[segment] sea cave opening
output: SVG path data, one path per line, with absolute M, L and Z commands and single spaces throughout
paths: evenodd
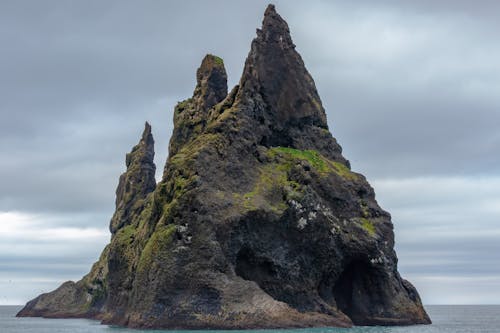
M 355 260 L 348 264 L 335 283 L 333 287 L 333 296 L 338 309 L 340 310 L 350 318 L 356 325 L 358 318 L 362 318 L 366 312 L 372 298 L 371 281 L 373 277 L 373 269 L 367 261 L 361 260 Z
M 276 271 L 272 262 L 265 258 L 259 257 L 254 253 L 251 249 L 244 247 L 237 253 L 235 269 L 236 274 L 246 280 L 250 280 L 255 282 L 262 288 L 274 278 L 276 274 Z

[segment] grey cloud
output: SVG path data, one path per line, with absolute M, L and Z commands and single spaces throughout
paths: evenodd
M 483 304 L 498 304 L 498 295 L 495 291 L 499 289 L 500 285 L 500 276 L 466 277 L 459 276 L 433 275 L 414 275 L 412 282 L 419 288 L 422 299 L 426 300 L 427 304 Z
M 225 57 L 233 82 L 237 81 L 255 28 L 258 24 L 264 4 L 245 11 L 243 16 L 234 15 L 240 4 L 183 2 L 179 4 L 160 1 L 144 1 L 140 6 L 134 1 L 109 2 L 91 1 L 85 3 L 58 1 L 45 2 L 2 2 L 0 13 L 0 43 L 10 46 L 2 53 L 0 88 L 0 129 L 2 133 L 0 148 L 4 156 L 10 156 L 0 163 L 3 185 L 0 191 L 0 210 L 72 210 L 76 211 L 112 208 L 114 190 L 119 175 L 123 168 L 123 157 L 137 139 L 144 121 L 150 120 L 156 140 L 157 162 L 160 175 L 166 156 L 173 108 L 176 102 L 189 96 L 193 90 L 196 67 L 206 52 L 213 52 Z M 222 12 L 218 9 L 223 5 L 229 10 Z M 221 24 L 214 24 L 216 17 Z
M 497 44 L 499 4 L 495 1 L 367 1 L 337 1 L 292 2 L 276 1 L 277 9 L 288 21 L 297 47 L 315 80 L 327 112 L 330 126 L 356 171 L 363 173 L 372 181 L 382 206 L 391 212 L 395 223 L 399 257 L 403 274 L 421 284 L 427 302 L 441 302 L 433 293 L 451 280 L 454 286 L 469 286 L 467 272 L 475 276 L 500 275 L 491 263 L 498 263 L 497 231 L 498 211 L 491 209 L 500 195 L 497 189 L 476 184 L 498 181 L 500 104 L 500 48 Z M 49 227 L 72 226 L 106 228 L 114 206 L 114 191 L 120 174 L 124 169 L 124 156 L 137 141 L 145 120 L 152 122 L 156 145 L 156 160 L 159 179 L 166 158 L 174 104 L 191 94 L 195 84 L 195 71 L 205 53 L 214 53 L 224 58 L 232 86 L 238 82 L 250 43 L 261 20 L 266 1 L 72 1 L 4 1 L 0 3 L 0 42 L 3 46 L 0 61 L 0 199 L 0 211 L 52 214 Z M 85 243 L 74 246 L 74 251 L 65 259 L 56 255 L 69 244 L 63 242 L 37 241 L 35 247 L 41 252 L 40 265 L 29 268 L 34 258 L 14 251 L 0 258 L 0 286 L 8 286 L 8 277 L 30 276 L 28 280 L 18 280 L 21 297 L 9 293 L 8 298 L 24 301 L 35 294 L 34 289 L 56 287 L 55 279 L 78 278 L 84 273 L 106 240 L 95 242 L 95 251 L 87 251 Z M 449 178 L 466 179 L 456 186 Z M 493 231 L 488 238 L 476 231 Z M 468 299 L 473 299 L 475 290 L 471 287 Z M 29 245 L 31 241 L 25 240 L 17 245 Z
M 193 88 L 195 70 L 204 52 L 215 52 L 225 58 L 232 84 L 237 82 L 255 28 L 259 26 L 265 2 L 182 2 L 144 1 L 140 6 L 134 1 L 108 2 L 24 2 L 3 2 L 0 41 L 8 46 L 1 62 L 0 99 L 2 141 L 0 149 L 13 158 L 0 164 L 5 186 L 0 199 L 4 209 L 14 209 L 17 201 L 25 206 L 78 209 L 66 201 L 74 196 L 74 204 L 92 209 L 112 197 L 117 176 L 122 168 L 123 155 L 134 143 L 144 120 L 152 121 L 157 144 L 159 173 L 165 160 L 174 102 L 189 96 Z M 495 124 L 500 122 L 500 101 L 495 92 L 500 85 L 500 71 L 497 60 L 500 52 L 483 18 L 472 12 L 467 19 L 453 11 L 442 13 L 439 5 L 428 3 L 418 5 L 425 15 L 409 10 L 412 4 L 387 1 L 373 5 L 371 1 L 356 5 L 339 2 L 320 2 L 303 4 L 278 3 L 278 8 L 289 21 L 297 45 L 316 80 L 328 113 L 330 124 L 354 167 L 370 177 L 439 174 L 495 173 L 500 157 L 495 152 L 500 140 Z M 49 183 L 54 187 L 52 203 L 46 201 L 30 204 Z M 70 189 L 73 182 L 91 202 L 80 199 Z M 68 127 L 75 131 L 90 128 L 86 135 L 75 136 L 68 132 Z M 77 161 L 96 162 L 94 166 L 87 168 Z M 82 177 L 79 184 L 68 170 Z M 47 171 L 47 178 L 35 173 Z
M 430 241 L 426 239 L 425 234 L 426 232 L 424 228 L 421 235 L 414 235 L 413 242 L 404 241 L 404 245 L 399 246 L 397 249 L 399 257 L 404 259 L 400 261 L 401 274 L 406 275 L 415 275 L 424 272 L 427 274 L 452 276 L 454 275 L 474 277 L 489 275 L 496 275 L 500 276 L 500 246 L 498 243 L 498 237 L 486 239 L 475 237 L 470 237 L 466 239 L 438 240 Z
M 304 57 L 310 57 L 309 66 L 317 81 L 334 133 L 345 148 L 346 156 L 352 160 L 354 168 L 374 177 L 386 177 L 433 174 L 461 174 L 496 173 L 499 160 L 496 148 L 500 143 L 496 124 L 500 121 L 500 100 L 497 93 L 500 83 L 500 67 L 497 60 L 500 54 L 495 38 L 481 16 L 465 18 L 461 15 L 427 10 L 425 15 L 418 15 L 397 7 L 384 11 L 379 8 L 366 7 L 360 12 L 351 8 L 346 15 L 336 4 L 330 6 L 329 17 L 320 16 L 314 21 L 315 12 L 309 13 L 310 24 L 306 24 L 296 39 L 298 45 L 305 45 Z
M 469 303 L 491 303 L 500 298 L 500 294 L 494 288 L 487 293 L 482 281 L 484 277 L 496 282 L 500 276 L 500 226 L 498 222 L 500 218 L 500 194 L 498 190 L 500 183 L 500 177 L 429 177 L 405 179 L 383 179 L 372 182 L 376 189 L 379 203 L 391 212 L 396 234 L 396 248 L 399 260 L 400 273 L 415 283 L 421 292 L 425 302 L 432 304 Z M 455 293 L 450 292 L 455 287 Z

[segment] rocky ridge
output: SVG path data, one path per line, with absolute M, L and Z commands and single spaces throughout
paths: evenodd
M 105 323 L 144 328 L 216 328 L 231 329 L 293 327 L 371 325 L 405 325 L 430 323 L 415 288 L 398 274 L 391 216 L 376 203 L 374 191 L 362 175 L 351 171 L 349 163 L 342 155 L 341 147 L 329 132 L 324 109 L 314 83 L 292 41 L 287 24 L 271 5 L 266 9 L 262 27 L 253 41 L 239 84 L 228 93 L 226 73 L 222 59 L 212 55 L 206 56 L 197 72 L 197 84 L 192 97 L 178 104 L 174 111 L 174 128 L 162 180 L 157 185 L 154 180 L 153 141 L 150 127 L 147 123 L 140 141 L 126 157 L 127 171 L 121 176 L 117 190 L 116 209 L 110 224 L 112 239 L 88 275 L 78 282 L 67 282 L 53 292 L 41 295 L 27 304 L 18 316 L 81 317 L 100 319 Z

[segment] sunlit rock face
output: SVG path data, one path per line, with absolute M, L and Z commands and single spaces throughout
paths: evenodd
M 373 190 L 362 175 L 351 171 L 339 145 L 328 130 L 326 115 L 314 83 L 292 41 L 287 24 L 270 5 L 266 10 L 262 26 L 252 44 L 239 85 L 227 93 L 227 77 L 222 59 L 212 55 L 206 56 L 197 72 L 197 84 L 192 97 L 178 104 L 174 111 L 174 129 L 162 181 L 155 185 L 151 128 L 147 123 L 141 140 L 126 157 L 127 171 L 121 176 L 117 192 L 116 211 L 111 221 L 112 240 L 89 274 L 76 283 L 67 282 L 55 291 L 40 296 L 28 303 L 18 316 L 85 317 L 101 319 L 106 323 L 145 328 L 256 328 L 373 325 L 402 325 L 430 323 L 415 288 L 398 274 L 393 231 L 390 215 L 378 206 Z

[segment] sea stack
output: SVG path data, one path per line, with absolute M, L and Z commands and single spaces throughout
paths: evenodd
M 376 203 L 374 191 L 363 175 L 353 172 L 339 145 L 328 129 L 326 114 L 314 83 L 292 41 L 287 23 L 278 14 L 272 4 L 265 11 L 263 24 L 252 44 L 239 84 L 228 93 L 226 72 L 222 58 L 206 55 L 196 75 L 197 83 L 192 97 L 179 103 L 174 110 L 174 128 L 162 180 L 155 185 L 151 127 L 147 124 L 139 142 L 126 157 L 127 170 L 120 178 L 117 191 L 116 210 L 110 223 L 111 241 L 87 276 L 77 282 L 67 282 L 53 292 L 41 295 L 27 304 L 18 316 L 79 317 L 100 319 L 105 323 L 138 328 L 216 329 L 285 328 L 366 325 L 405 325 L 430 323 L 416 289 L 398 274 L 391 216 Z

